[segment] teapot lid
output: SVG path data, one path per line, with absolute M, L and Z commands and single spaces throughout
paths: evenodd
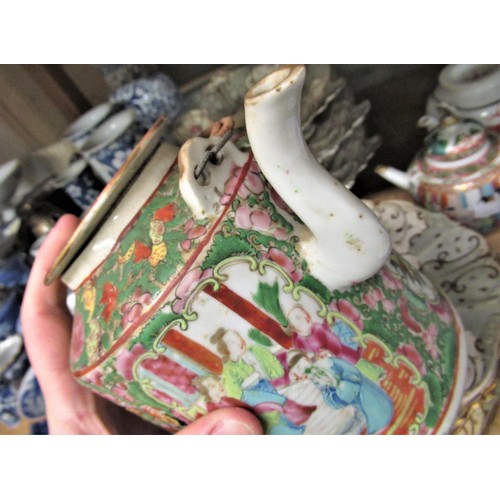
M 65 272 L 103 222 L 111 207 L 125 191 L 138 172 L 140 172 L 160 142 L 167 122 L 167 117 L 160 117 L 144 136 L 137 144 L 126 160 L 97 198 L 82 219 L 76 230 L 53 264 L 45 278 L 45 284 L 50 284 Z
M 487 154 L 490 148 L 490 142 L 484 127 L 479 123 L 473 120 L 461 120 L 455 117 L 446 117 L 437 128 L 426 137 L 424 144 L 423 156 L 426 164 L 431 167 L 440 168 L 456 168 L 468 165 L 479 160 Z

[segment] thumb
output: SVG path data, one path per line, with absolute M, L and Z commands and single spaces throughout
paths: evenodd
M 263 434 L 262 426 L 256 416 L 250 412 L 242 408 L 223 408 L 211 412 L 190 424 L 177 433 L 177 435 L 259 435 Z

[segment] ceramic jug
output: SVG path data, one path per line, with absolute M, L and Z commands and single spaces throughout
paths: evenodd
M 446 117 L 432 129 L 425 139 L 423 148 L 419 151 L 406 172 L 387 166 L 378 166 L 375 170 L 379 175 L 397 186 L 409 191 L 417 202 L 428 210 L 446 213 L 449 217 L 483 233 L 487 233 L 500 225 L 500 135 L 492 131 L 488 131 L 479 123 L 473 120 Z
M 243 406 L 258 415 L 267 434 L 425 434 L 449 432 L 456 416 L 464 386 L 466 352 L 461 321 L 448 299 L 392 249 L 388 235 L 371 210 L 324 170 L 308 150 L 301 131 L 299 102 L 305 75 L 305 66 L 286 66 L 275 71 L 251 88 L 244 101 L 251 152 L 243 152 L 227 139 L 231 130 L 188 140 L 179 150 L 161 141 L 162 119 L 149 131 L 86 216 L 47 276 L 48 283 L 60 275 L 75 295 L 71 361 L 73 373 L 83 385 L 172 433 L 208 412 L 224 406 Z

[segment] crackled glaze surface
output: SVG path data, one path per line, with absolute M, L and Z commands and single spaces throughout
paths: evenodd
M 268 434 L 367 433 L 445 433 L 453 396 L 457 391 L 460 349 L 457 320 L 447 300 L 436 292 L 427 279 L 395 252 L 375 277 L 342 291 L 328 289 L 308 272 L 308 263 L 297 253 L 297 229 L 301 224 L 266 182 L 251 155 L 243 165 L 234 165 L 219 200 L 223 209 L 216 219 L 194 219 L 178 191 L 178 168 L 171 170 L 117 241 L 110 255 L 77 290 L 71 361 L 73 371 L 83 384 L 121 405 L 172 432 L 214 408 L 229 405 L 249 407 L 260 417 Z

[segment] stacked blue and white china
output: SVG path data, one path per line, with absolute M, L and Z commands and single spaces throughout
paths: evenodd
M 108 87 L 108 99 L 90 108 L 65 128 L 57 142 L 22 158 L 15 158 L 0 166 L 0 426 L 15 429 L 21 425 L 27 426 L 30 434 L 44 434 L 48 433 L 43 396 L 35 374 L 32 369 L 24 347 L 23 334 L 19 317 L 24 290 L 33 260 L 45 237 L 60 216 L 69 212 L 81 217 L 88 210 L 154 122 L 165 114 L 173 125 L 182 108 L 180 91 L 174 81 L 156 65 L 98 65 Z

